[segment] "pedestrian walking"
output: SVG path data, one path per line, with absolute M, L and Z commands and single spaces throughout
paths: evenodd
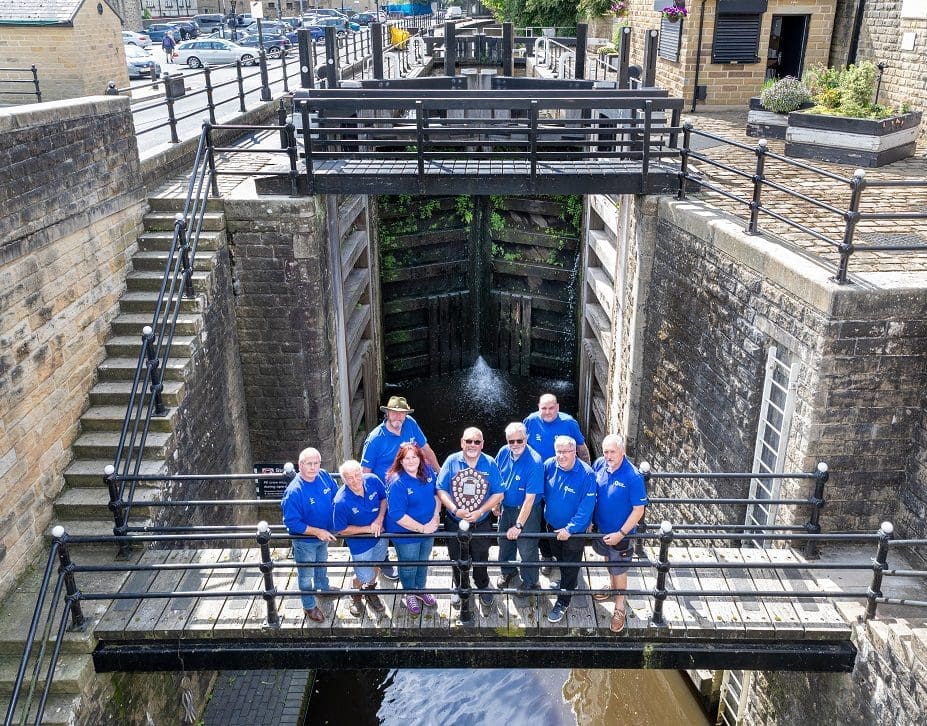
M 166 32 L 162 40 L 162 48 L 164 51 L 166 59 L 166 63 L 170 64 L 174 62 L 173 57 L 176 42 L 171 32 Z

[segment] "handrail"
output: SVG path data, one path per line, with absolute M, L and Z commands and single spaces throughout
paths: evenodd
M 0 67 L 0 74 L 29 74 L 29 78 L 18 78 L 14 77 L 0 78 L 0 96 L 35 96 L 35 103 L 42 103 L 42 97 L 37 66 L 34 64 L 27 68 L 15 67 Z M 29 90 L 15 90 L 27 84 L 33 88 Z M 5 88 L 5 84 L 10 84 L 12 88 Z

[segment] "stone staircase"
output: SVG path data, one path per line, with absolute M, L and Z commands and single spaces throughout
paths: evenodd
M 55 501 L 52 525 L 62 525 L 70 535 L 111 535 L 114 523 L 108 507 L 109 495 L 103 480 L 104 467 L 113 463 L 135 371 L 143 327 L 151 323 L 172 238 L 175 213 L 182 208 L 182 199 L 149 197 L 150 212 L 144 217 L 144 230 L 141 234 L 110 336 L 105 344 L 106 357 L 97 368 L 97 381 L 90 391 L 89 407 L 80 419 L 80 433 L 72 445 L 73 460 L 64 473 L 66 487 Z M 219 201 L 210 201 L 203 223 L 194 268 L 193 284 L 196 297 L 182 301 L 170 357 L 165 366 L 163 399 L 168 415 L 152 419 L 140 474 L 163 474 L 171 450 L 174 425 L 185 388 L 184 379 L 191 361 L 191 355 L 203 326 L 207 292 L 220 247 L 225 241 L 225 222 Z M 73 724 L 73 715 L 94 672 L 90 654 L 96 644 L 92 626 L 108 607 L 107 600 L 83 603 L 88 625 L 84 632 L 67 632 L 42 724 Z M 0 608 L 0 711 L 7 708 L 48 555 L 44 551 Z M 116 548 L 108 545 L 97 547 L 82 546 L 74 558 L 82 564 L 112 564 Z M 118 588 L 124 575 L 116 572 L 99 575 L 85 588 L 103 592 Z M 156 499 L 159 487 L 138 485 L 134 500 Z M 150 514 L 146 508 L 132 508 L 131 521 L 144 521 Z M 57 631 L 58 612 L 53 619 L 53 629 Z

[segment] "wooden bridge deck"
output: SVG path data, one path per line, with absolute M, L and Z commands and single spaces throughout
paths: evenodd
M 368 613 L 358 619 L 349 613 L 350 598 L 345 595 L 323 600 L 326 622 L 319 625 L 304 618 L 298 595 L 277 596 L 281 628 L 265 628 L 266 607 L 263 597 L 233 594 L 263 589 L 258 549 L 146 551 L 140 558 L 141 564 L 198 563 L 203 569 L 133 572 L 126 581 L 121 592 L 201 592 L 229 593 L 223 597 L 203 598 L 189 597 L 115 600 L 94 629 L 98 638 L 110 642 L 162 639 L 253 639 L 322 638 L 330 636 L 414 637 L 419 640 L 442 640 L 463 629 L 472 635 L 501 639 L 565 635 L 590 638 L 750 640 L 848 640 L 850 628 L 829 600 L 800 598 L 802 591 L 834 591 L 834 585 L 807 570 L 688 569 L 671 571 L 667 589 L 717 591 L 730 590 L 779 591 L 796 594 L 790 598 L 730 598 L 670 595 L 664 604 L 665 624 L 651 623 L 653 599 L 645 596 L 628 596 L 631 612 L 625 633 L 617 637 L 608 630 L 613 604 L 596 602 L 588 595 L 576 595 L 563 621 L 554 625 L 545 619 L 555 597 L 541 596 L 541 607 L 518 608 L 510 595 L 497 595 L 495 607 L 488 617 L 477 615 L 473 626 L 456 626 L 449 594 L 438 595 L 438 606 L 413 617 L 400 604 L 399 584 L 380 580 L 387 612 L 377 619 Z M 801 556 L 790 550 L 773 550 L 702 548 L 673 548 L 670 560 L 700 562 L 801 562 Z M 330 548 L 330 559 L 346 562 L 329 568 L 331 585 L 350 589 L 352 576 L 345 548 Z M 282 566 L 273 571 L 278 590 L 299 590 L 294 566 Z M 629 589 L 651 590 L 655 583 L 655 572 L 636 568 L 629 573 Z M 605 588 L 608 580 L 603 568 L 590 568 L 580 581 L 580 587 Z M 429 588 L 451 588 L 449 567 L 433 566 L 429 574 Z M 255 563 L 251 569 L 213 569 L 210 565 L 227 562 Z M 287 548 L 273 549 L 274 560 L 287 559 Z M 434 559 L 446 559 L 443 549 L 436 548 Z

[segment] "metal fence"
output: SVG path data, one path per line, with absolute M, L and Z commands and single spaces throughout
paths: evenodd
M 17 67 L 0 67 L 0 98 L 8 97 L 18 102 L 27 103 L 41 103 L 42 97 L 37 66 L 33 65 L 27 68 Z

